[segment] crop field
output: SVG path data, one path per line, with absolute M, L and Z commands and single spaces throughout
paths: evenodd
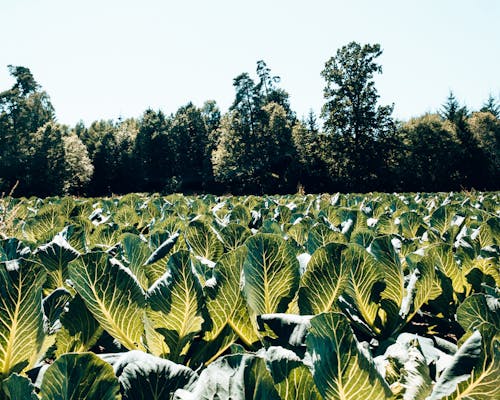
M 0 399 L 100 399 L 341 399 L 345 400 L 412 399 L 500 399 L 500 318 L 499 289 L 500 193 L 464 193 L 292 195 L 234 197 L 130 194 L 122 197 L 94 198 L 0 199 Z

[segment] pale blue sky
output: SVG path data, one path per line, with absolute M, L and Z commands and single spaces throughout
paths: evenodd
M 0 91 L 13 85 L 7 70 L 8 64 L 30 67 L 36 79 L 49 94 L 55 107 L 58 121 L 72 125 L 81 119 L 88 124 L 94 120 L 139 117 L 148 106 L 170 114 L 189 101 L 201 106 L 205 100 L 214 99 L 225 112 L 235 96 L 231 80 L 242 72 L 254 73 L 257 60 L 264 59 L 274 74 L 281 76 L 281 86 L 290 93 L 291 105 L 300 118 L 311 108 L 318 113 L 323 103 L 324 82 L 320 75 L 326 61 L 343 45 L 353 40 L 363 43 L 380 43 L 384 51 L 379 60 L 385 70 L 376 80 L 382 104 L 395 103 L 395 116 L 404 119 L 440 108 L 451 88 L 459 100 L 473 108 L 480 107 L 490 92 L 496 97 L 500 97 L 500 0 L 494 0 L 301 0 L 206 1 L 198 0 L 159 1 L 151 0 L 0 0 Z

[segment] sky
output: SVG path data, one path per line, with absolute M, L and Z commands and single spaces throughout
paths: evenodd
M 81 120 L 88 125 L 94 120 L 139 117 L 147 108 L 160 109 L 169 115 L 190 101 L 199 106 L 209 99 L 215 100 L 224 113 L 234 100 L 233 79 L 244 71 L 255 77 L 256 62 L 264 59 L 274 75 L 281 76 L 280 86 L 290 94 L 290 102 L 299 117 L 305 116 L 311 108 L 318 115 L 325 101 L 323 95 L 324 81 L 320 74 L 326 62 L 342 46 L 352 41 L 380 44 L 384 52 L 378 60 L 384 72 L 376 77 L 376 86 L 380 95 L 380 104 L 395 104 L 394 117 L 403 120 L 439 109 L 451 90 L 460 102 L 474 109 L 480 108 L 490 93 L 500 101 L 500 0 L 482 0 L 233 0 L 0 0 L 0 92 L 9 88 L 14 84 L 6 65 L 20 65 L 30 68 L 36 80 L 50 96 L 59 122 L 72 125 Z

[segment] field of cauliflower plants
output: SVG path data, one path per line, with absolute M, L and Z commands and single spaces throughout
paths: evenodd
M 0 209 L 0 398 L 8 400 L 29 399 L 82 399 L 91 400 L 126 399 L 333 399 L 338 400 L 419 399 L 500 399 L 500 320 L 499 287 L 500 193 L 358 194 L 222 197 L 170 195 L 165 197 L 134 194 L 110 198 L 1 199 Z

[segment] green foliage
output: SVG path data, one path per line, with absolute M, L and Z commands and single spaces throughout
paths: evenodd
M 63 188 L 63 193 L 74 193 L 78 194 L 83 193 L 87 183 L 90 181 L 94 171 L 94 167 L 88 155 L 87 149 L 79 137 L 75 134 L 70 134 L 70 135 L 63 137 L 64 150 L 65 156 L 65 176 Z
M 385 144 L 382 139 L 388 135 L 393 135 L 395 128 L 391 116 L 393 106 L 377 106 L 378 95 L 374 85 L 373 74 L 382 72 L 382 68 L 374 61 L 383 53 L 379 45 L 362 45 L 352 42 L 337 51 L 336 55 L 328 60 L 321 74 L 325 78 L 326 84 L 324 95 L 326 102 L 321 113 L 325 120 L 324 128 L 329 137 L 329 156 L 330 173 L 337 182 L 344 184 L 346 189 L 355 189 L 362 187 L 369 189 L 373 187 L 375 174 L 382 168 L 385 154 L 389 149 L 380 146 Z
M 316 250 L 309 261 L 305 272 L 301 280 L 301 287 L 299 291 L 299 307 L 302 314 L 319 314 L 323 312 L 328 312 L 336 308 L 336 303 L 340 295 L 344 292 L 349 280 L 350 266 L 347 265 L 347 261 L 341 254 L 346 246 L 344 244 L 330 243 Z
M 166 356 L 175 361 L 182 360 L 186 353 L 194 337 L 202 328 L 203 318 L 201 314 L 203 298 L 201 285 L 193 270 L 191 256 L 187 251 L 180 251 L 171 256 L 167 265 L 167 272 L 150 287 L 147 293 L 148 308 L 146 314 L 149 321 L 149 327 L 155 331 L 151 333 L 151 338 L 155 337 L 155 333 L 160 334 L 164 341 L 161 345 L 154 343 L 155 339 L 148 340 L 148 344 L 158 348 L 166 344 L 168 350 L 167 354 L 161 353 L 157 355 Z
M 52 400 L 60 399 L 65 400 L 75 399 L 104 400 L 116 400 L 121 399 L 120 391 L 120 386 L 111 366 L 92 353 L 70 353 L 61 356 L 48 368 L 43 377 L 41 388 L 41 395 L 43 399 Z
M 246 240 L 247 256 L 243 267 L 244 279 L 244 293 L 250 310 L 255 314 L 267 314 L 285 312 L 299 286 L 299 266 L 292 249 L 282 238 L 273 234 L 258 234 Z
M 232 191 L 237 192 L 251 191 L 256 192 L 275 192 L 294 188 L 294 182 L 290 181 L 291 177 L 290 163 L 295 158 L 295 150 L 292 143 L 292 127 L 295 121 L 288 104 L 288 95 L 274 86 L 276 79 L 270 77 L 269 70 L 263 62 L 259 62 L 257 70 L 261 81 L 256 85 L 247 73 L 238 76 L 234 81 L 234 86 L 236 90 L 236 98 L 229 113 L 222 119 L 220 128 L 218 145 L 212 155 L 214 178 Z
M 69 276 L 84 301 L 86 306 L 100 324 L 127 349 L 143 348 L 140 339 L 144 329 L 143 325 L 145 300 L 145 294 L 136 278 L 129 270 L 107 254 L 102 252 L 94 252 L 86 254 L 70 263 L 69 268 Z
M 5 400 L 15 400 L 19 399 L 30 400 L 37 400 L 38 398 L 34 390 L 35 389 L 33 385 L 28 378 L 19 375 L 14 373 L 2 382 L 1 385 L 0 392 Z
M 39 156 L 43 156 L 40 149 L 41 139 L 33 140 L 33 135 L 46 124 L 54 120 L 54 109 L 46 92 L 42 91 L 27 67 L 8 65 L 9 71 L 16 81 L 12 88 L 0 93 L 0 141 L 2 145 L 0 149 L 0 191 L 8 191 L 15 185 L 18 180 L 22 179 L 18 188 L 18 194 L 33 193 L 33 189 L 26 183 L 24 178 L 35 172 L 32 148 L 34 144 Z
M 237 354 L 225 356 L 219 359 L 206 368 L 200 375 L 200 377 L 194 389 L 191 393 L 187 392 L 182 393 L 180 398 L 184 400 L 192 400 L 204 398 L 212 399 L 219 398 L 223 398 L 239 400 L 250 399 L 262 399 L 276 400 L 280 399 L 278 393 L 273 384 L 272 378 L 265 365 L 265 361 L 261 358 L 250 354 Z
M 41 351 L 44 333 L 41 297 L 42 297 L 42 286 L 46 276 L 43 268 L 40 264 L 20 258 L 16 260 L 0 262 L 0 379 L 6 378 L 9 374 L 22 372 L 28 367 L 33 367 Z
M 196 373 L 189 368 L 175 363 L 171 361 L 158 358 L 139 351 L 130 351 L 119 358 L 113 366 L 121 386 L 124 399 L 133 400 L 162 400 L 171 399 L 176 391 L 179 389 L 187 390 L 192 388 L 195 382 L 198 377 Z
M 455 138 L 455 131 L 453 125 L 448 121 L 443 121 L 437 114 L 428 114 L 421 117 L 412 119 L 402 126 L 401 133 L 409 154 L 402 155 L 403 170 L 407 177 L 408 181 L 413 183 L 407 189 L 414 190 L 423 187 L 431 191 L 439 190 L 445 186 L 452 190 L 459 181 L 457 158 L 459 146 Z
M 176 144 L 174 166 L 174 174 L 180 182 L 178 189 L 184 192 L 196 190 L 199 188 L 208 188 L 212 181 L 212 166 L 210 158 L 211 152 L 209 133 L 209 129 L 214 129 L 217 122 L 212 120 L 212 126 L 208 125 L 203 115 L 203 111 L 195 107 L 191 102 L 180 108 L 173 117 L 170 132 Z M 214 110 L 206 111 L 212 113 L 217 112 Z M 206 116 L 210 118 L 210 114 Z
M 392 119 L 393 105 L 379 105 L 374 78 L 383 71 L 377 60 L 382 53 L 380 45 L 351 42 L 341 48 L 327 61 L 321 74 L 325 80 L 325 101 L 319 122 L 312 111 L 300 122 L 291 108 L 288 93 L 278 86 L 280 80 L 261 59 L 257 62 L 256 79 L 245 72 L 234 78 L 235 98 L 228 112 L 222 114 L 214 101 L 208 101 L 200 108 L 189 102 L 171 114 L 147 109 L 140 118 L 94 121 L 87 127 L 81 122 L 70 128 L 56 123 L 54 110 L 47 95 L 36 81 L 28 68 L 8 66 L 15 81 L 14 85 L 0 94 L 0 193 L 9 193 L 16 187 L 15 195 L 33 195 L 44 196 L 70 194 L 97 196 L 135 192 L 183 193 L 221 193 L 250 194 L 306 192 L 439 191 L 463 189 L 496 190 L 500 181 L 499 106 L 491 95 L 480 110 L 475 112 L 460 104 L 451 91 L 439 114 L 426 114 L 400 123 Z M 148 229 L 143 225 L 137 229 Z
M 124 197 L 84 199 L 58 198 L 21 200 L 19 236 L 0 240 L 0 310 L 0 391 L 2 397 L 55 398 L 56 393 L 64 398 L 168 398 L 191 399 L 224 397 L 293 399 L 346 398 L 457 399 L 497 397 L 499 306 L 498 239 L 500 231 L 497 221 L 498 193 L 459 193 L 308 195 L 230 197 L 170 195 L 166 197 L 131 194 Z
M 313 376 L 317 387 L 323 398 L 328 400 L 353 399 L 388 399 L 392 394 L 387 384 L 379 374 L 372 362 L 358 344 L 344 315 L 337 313 L 325 313 L 317 316 L 311 320 L 311 328 L 307 339 L 307 343 L 313 366 Z

